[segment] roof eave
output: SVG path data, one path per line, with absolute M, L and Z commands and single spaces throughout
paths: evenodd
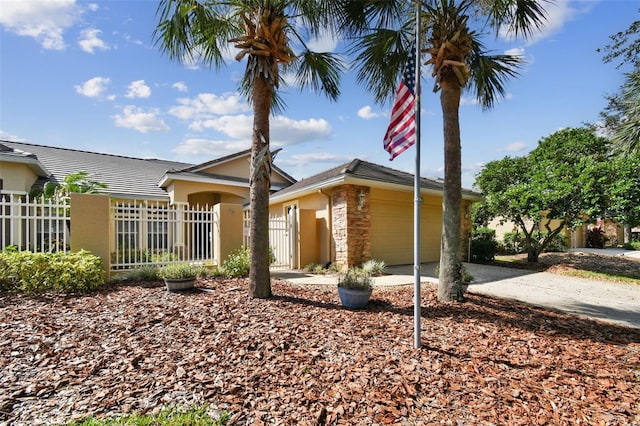
M 2 161 L 10 162 L 14 163 L 23 164 L 27 166 L 39 177 L 48 177 L 52 174 L 44 167 L 40 161 L 35 158 L 27 156 L 3 155 L 2 157 Z
M 323 189 L 327 189 L 333 187 L 343 184 L 349 184 L 367 186 L 376 188 L 407 192 L 410 192 L 414 190 L 413 186 L 404 184 L 385 182 L 372 179 L 354 177 L 347 175 L 341 175 L 287 193 L 279 196 L 277 192 L 270 197 L 270 202 L 283 202 L 292 199 L 311 194 Z M 427 188 L 421 188 L 419 193 L 427 195 L 442 195 L 443 191 L 441 189 Z M 462 194 L 462 199 L 473 201 L 481 201 L 482 195 Z

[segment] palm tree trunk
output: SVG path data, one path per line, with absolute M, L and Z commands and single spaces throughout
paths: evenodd
M 451 82 L 451 78 L 456 81 L 455 75 L 451 75 L 449 79 L 441 78 L 441 94 L 440 98 L 443 115 L 444 143 L 444 163 L 445 167 L 444 178 L 442 235 L 439 273 L 438 300 L 446 302 L 455 300 L 459 294 L 455 283 L 460 281 L 462 265 L 460 248 L 461 244 L 460 225 L 461 215 L 460 211 L 461 201 L 461 152 L 459 118 L 459 105 L 461 94 L 460 84 Z
M 250 187 L 250 209 L 251 213 L 250 232 L 250 248 L 249 298 L 268 298 L 272 296 L 269 266 L 269 244 L 268 221 L 269 197 L 271 166 L 271 157 L 269 149 L 269 118 L 272 94 L 272 90 L 263 76 L 257 76 L 254 81 L 253 88 L 253 101 L 254 123 L 251 158 Z

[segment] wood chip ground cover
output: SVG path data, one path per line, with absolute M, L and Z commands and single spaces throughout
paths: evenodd
M 85 297 L 57 295 L 41 297 L 0 295 L 0 424 L 30 425 L 62 423 L 87 416 L 108 417 L 130 412 L 152 413 L 166 406 L 208 404 L 231 413 L 231 424 L 317 425 L 322 424 L 407 424 L 499 425 L 530 424 L 640 425 L 640 330 L 593 321 L 489 297 L 470 294 L 466 303 L 438 304 L 434 287 L 425 287 L 422 293 L 422 349 L 413 348 L 413 288 L 408 287 L 386 290 L 376 289 L 366 311 L 349 311 L 342 308 L 335 288 L 294 286 L 277 280 L 272 284 L 276 296 L 269 300 L 249 300 L 245 280 L 199 280 L 197 290 L 179 294 L 168 293 L 161 285 L 112 287 Z

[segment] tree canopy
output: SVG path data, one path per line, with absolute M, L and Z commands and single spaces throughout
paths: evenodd
M 608 161 L 609 141 L 605 138 L 596 136 L 591 128 L 567 128 L 559 131 L 541 140 L 536 148 L 524 157 L 508 157 L 488 163 L 477 176 L 476 183 L 484 195 L 482 210 L 490 218 L 498 217 L 515 222 L 525 234 L 525 245 L 529 261 L 537 261 L 539 255 L 555 237 L 566 227 L 572 228 L 591 218 L 599 217 L 607 210 L 611 175 Z
M 615 67 L 619 68 L 625 65 L 630 65 L 633 70 L 625 74 L 625 80 L 619 92 L 613 95 L 607 96 L 608 104 L 601 115 L 605 122 L 605 126 L 612 134 L 612 140 L 617 151 L 624 153 L 640 152 L 640 20 L 636 20 L 626 29 L 610 36 L 611 43 L 597 51 L 604 51 L 603 61 L 607 63 L 615 61 L 619 61 Z

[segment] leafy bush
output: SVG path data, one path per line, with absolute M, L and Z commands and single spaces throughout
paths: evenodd
M 523 233 L 518 232 L 508 232 L 504 234 L 503 239 L 502 245 L 499 247 L 499 251 L 505 254 L 516 254 L 524 252 L 524 242 L 525 238 Z
M 626 243 L 624 246 L 625 249 L 630 250 L 640 250 L 640 241 L 631 241 L 633 242 Z
M 495 230 L 488 228 L 477 228 L 473 230 L 471 245 L 472 259 L 478 261 L 489 261 L 494 259 L 499 245 L 495 239 Z
M 96 290 L 104 281 L 105 276 L 101 259 L 87 251 L 82 251 L 71 253 L 56 252 L 52 253 L 34 253 L 27 251 L 18 252 L 14 251 L 6 251 L 0 252 L 0 290 L 13 290 L 28 293 L 41 293 L 51 291 L 62 291 L 72 293 L 78 292 L 82 293 Z
M 547 252 L 563 252 L 567 250 L 569 246 L 568 242 L 564 234 L 556 234 L 547 246 L 544 251 Z
M 250 254 L 249 249 L 245 247 L 242 247 L 229 254 L 227 260 L 223 263 L 222 268 L 223 273 L 227 276 L 235 278 L 243 278 L 248 277 L 250 268 Z
M 504 234 L 502 245 L 499 245 L 498 251 L 505 254 L 517 254 L 526 252 L 525 241 L 525 237 L 524 233 L 518 232 L 509 232 Z M 566 238 L 563 234 L 556 234 L 545 248 L 544 252 L 560 252 L 568 250 L 569 245 Z M 538 232 L 534 232 L 532 242 L 534 244 L 539 244 L 539 240 L 541 240 L 545 237 L 546 233 Z
M 241 247 L 231 253 L 221 267 L 219 272 L 229 277 L 236 278 L 243 278 L 248 277 L 250 269 L 250 250 L 246 247 Z M 273 248 L 269 246 L 269 264 L 273 264 L 276 260 Z
M 362 268 L 353 267 L 348 269 L 343 273 L 340 274 L 338 280 L 338 287 L 352 289 L 369 290 L 373 288 L 373 281 L 371 277 L 371 274 L 361 269 Z

